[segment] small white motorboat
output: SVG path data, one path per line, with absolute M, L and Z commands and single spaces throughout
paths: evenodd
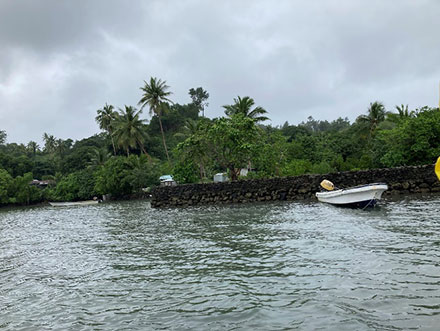
M 56 207 L 62 207 L 77 206 L 90 205 L 97 204 L 101 201 L 97 200 L 87 200 L 85 201 L 64 202 L 49 202 L 50 205 Z
M 357 208 L 373 207 L 382 196 L 383 192 L 387 190 L 388 186 L 383 183 L 375 183 L 342 189 L 335 189 L 334 184 L 327 180 L 321 181 L 321 186 L 327 190 L 323 192 L 317 192 L 316 196 L 319 201 L 339 206 Z

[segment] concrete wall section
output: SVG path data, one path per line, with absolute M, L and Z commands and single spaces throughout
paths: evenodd
M 337 187 L 344 188 L 364 184 L 382 182 L 388 184 L 389 188 L 385 195 L 398 194 L 440 192 L 440 184 L 434 172 L 434 165 L 426 165 L 424 166 L 390 168 L 359 171 L 352 171 L 335 173 L 323 175 L 305 175 L 293 177 L 289 177 L 255 180 L 249 180 L 221 183 L 197 184 L 180 185 L 173 187 L 156 187 L 152 192 L 151 207 L 157 207 L 183 206 L 209 204 L 232 203 L 243 203 L 261 201 L 314 199 L 314 193 L 320 190 L 319 185 L 324 178 L 333 182 Z

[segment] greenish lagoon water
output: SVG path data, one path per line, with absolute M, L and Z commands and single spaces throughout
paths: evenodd
M 83 330 L 281 330 L 290 329 L 313 330 L 397 330 L 401 329 L 440 330 L 440 196 L 412 196 L 395 200 L 384 200 L 380 208 L 368 211 L 341 209 L 316 202 L 293 202 L 155 210 L 144 200 L 65 208 L 46 207 L 0 210 L 0 330 Z

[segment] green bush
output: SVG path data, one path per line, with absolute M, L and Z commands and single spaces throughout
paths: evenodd
M 90 199 L 97 195 L 97 193 L 95 190 L 95 177 L 93 171 L 89 168 L 88 168 L 75 172 L 61 178 L 54 189 L 48 190 L 47 196 L 50 200 L 63 201 L 86 200 Z
M 14 192 L 14 196 L 10 198 L 10 203 L 23 204 L 28 204 L 37 202 L 41 201 L 42 195 L 42 190 L 30 184 L 33 179 L 32 173 L 27 173 L 22 176 L 17 176 L 14 180 L 11 186 L 11 192 Z
M 33 203 L 38 202 L 42 200 L 42 190 L 34 186 L 31 186 L 30 183 L 32 181 L 33 177 L 32 173 L 26 173 L 22 176 L 18 176 L 14 179 L 5 169 L 0 169 L 0 204 L 21 204 L 21 205 Z
M 329 173 L 336 172 L 336 169 L 332 167 L 329 163 L 325 161 L 320 161 L 322 162 L 313 165 L 311 169 L 311 173 L 318 174 L 325 174 Z
M 308 160 L 298 159 L 294 159 L 292 160 L 286 164 L 282 171 L 282 175 L 285 176 L 296 176 L 305 174 L 310 172 L 312 165 L 310 161 Z
M 183 184 L 188 183 L 195 183 L 199 181 L 198 170 L 198 169 L 197 165 L 193 163 L 195 162 L 189 161 L 185 162 L 178 162 L 175 166 L 172 173 L 173 175 L 174 180 L 178 182 Z
M 98 194 L 110 194 L 115 197 L 119 198 L 141 191 L 141 189 L 149 186 L 158 184 L 159 180 L 158 164 L 148 160 L 145 154 L 139 157 L 135 155 L 131 155 L 128 157 L 119 156 L 110 158 L 96 173 L 96 180 L 95 189 Z
M 0 204 L 5 204 L 9 203 L 9 196 L 8 192 L 9 192 L 11 184 L 13 183 L 13 179 L 11 175 L 5 170 L 0 168 Z

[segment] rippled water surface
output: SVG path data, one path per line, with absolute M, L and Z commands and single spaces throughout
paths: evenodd
M 64 208 L 44 207 L 0 211 L 0 329 L 17 330 L 71 329 L 138 330 L 161 329 L 190 330 L 242 329 L 270 330 L 285 329 L 384 330 L 409 329 L 436 330 L 440 329 L 440 196 L 417 196 L 394 201 L 384 201 L 379 209 L 369 211 L 340 209 L 315 202 L 301 202 L 159 210 L 151 209 L 148 202 L 136 201 Z

